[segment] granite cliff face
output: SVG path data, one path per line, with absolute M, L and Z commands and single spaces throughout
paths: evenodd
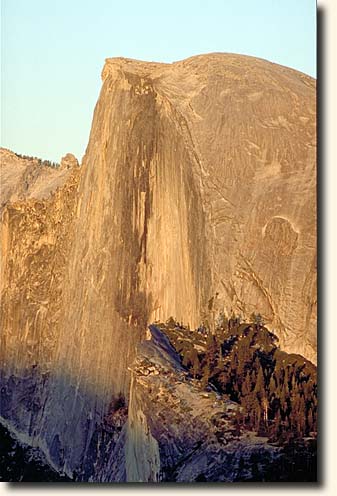
M 220 308 L 247 316 L 258 310 L 271 328 L 275 329 L 286 350 L 299 352 L 315 360 L 316 347 L 315 244 L 315 186 L 316 182 L 315 143 L 315 82 L 311 78 L 292 70 L 249 57 L 215 54 L 194 58 L 171 65 L 148 64 L 122 59 L 107 60 L 103 73 L 103 88 L 97 112 L 100 116 L 102 99 L 106 103 L 104 117 L 94 122 L 91 139 L 107 150 L 98 156 L 98 163 L 92 177 L 100 175 L 104 165 L 104 157 L 111 157 L 123 150 L 124 156 L 109 168 L 117 180 L 131 181 L 126 202 L 130 206 L 128 223 L 139 238 L 137 273 L 147 303 L 145 307 L 150 321 L 167 319 L 170 314 L 194 327 L 205 317 L 210 320 Z M 117 139 L 123 139 L 129 145 L 121 147 Z M 136 134 L 141 138 L 132 150 Z M 214 296 L 211 312 L 207 303 Z
M 105 472 L 110 480 L 124 480 L 123 468 L 111 465 L 124 458 L 122 440 L 127 438 L 126 426 L 119 437 L 108 436 L 101 426 L 112 396 L 120 391 L 129 396 L 130 378 L 129 366 L 134 361 L 136 345 L 145 337 L 146 324 L 172 316 L 194 328 L 206 319 L 211 323 L 220 311 L 239 313 L 244 317 L 260 311 L 269 327 L 274 329 L 284 350 L 300 353 L 314 361 L 316 356 L 316 261 L 315 205 L 316 165 L 315 80 L 303 74 L 259 59 L 231 54 L 210 54 L 171 64 L 145 63 L 128 59 L 108 59 L 102 73 L 103 85 L 94 115 L 90 140 L 80 169 L 67 156 L 61 169 L 37 171 L 36 166 L 17 163 L 9 151 L 2 152 L 2 251 L 1 418 L 8 428 L 44 451 L 51 465 L 71 476 L 75 470 L 83 480 L 98 480 Z

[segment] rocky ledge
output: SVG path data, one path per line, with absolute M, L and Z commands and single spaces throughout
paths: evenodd
M 293 480 L 287 466 L 287 455 L 282 447 L 268 441 L 268 437 L 258 436 L 256 432 L 240 430 L 236 424 L 236 418 L 241 407 L 209 386 L 205 389 L 200 386 L 200 381 L 193 379 L 182 365 L 180 357 L 171 345 L 169 340 L 159 327 L 152 324 L 149 328 L 148 339 L 139 345 L 137 356 L 131 369 L 132 377 L 129 408 L 128 431 L 126 451 L 126 472 L 128 481 L 139 482 L 207 482 L 263 481 Z

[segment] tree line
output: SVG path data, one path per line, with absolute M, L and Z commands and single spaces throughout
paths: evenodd
M 261 435 L 266 435 L 272 440 L 284 442 L 308 436 L 314 436 L 317 431 L 317 371 L 313 364 L 299 355 L 289 354 L 280 350 L 277 337 L 265 327 L 261 316 L 254 315 L 251 323 L 242 323 L 240 318 L 223 319 L 212 334 L 207 330 L 189 331 L 180 326 L 181 332 L 177 332 L 171 322 L 165 329 L 171 342 L 181 356 L 183 365 L 188 369 L 191 377 L 200 381 L 202 387 L 215 386 L 219 392 L 242 406 L 237 411 L 235 422 L 238 432 L 244 428 L 256 431 Z M 200 346 L 195 347 L 195 341 L 202 333 L 204 337 L 204 351 L 200 351 Z M 181 339 L 182 332 L 187 333 L 188 339 Z
M 37 157 L 34 157 L 26 155 L 15 153 L 15 155 L 19 158 L 25 159 L 28 160 L 33 160 L 37 161 L 39 166 L 44 166 L 49 167 L 56 168 L 60 167 L 60 164 L 57 162 L 52 161 L 48 160 L 43 160 Z

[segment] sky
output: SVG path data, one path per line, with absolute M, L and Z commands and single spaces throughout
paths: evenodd
M 316 78 L 316 4 L 313 0 L 166 0 L 1 0 L 1 145 L 19 153 L 56 161 L 70 151 L 81 161 L 88 142 L 94 108 L 101 86 L 100 76 L 105 58 L 121 56 L 150 61 L 171 62 L 202 53 L 217 52 L 239 53 L 263 58 L 299 70 Z

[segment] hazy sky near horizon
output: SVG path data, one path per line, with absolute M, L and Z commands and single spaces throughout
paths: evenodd
M 215 52 L 241 53 L 266 59 L 299 70 L 316 78 L 316 2 L 312 0 L 179 0 L 162 1 L 156 0 L 129 1 L 99 0 L 1 0 L 1 145 L 20 153 L 57 161 L 69 151 L 81 159 L 87 146 L 94 107 L 101 87 L 100 75 L 105 58 L 120 56 L 152 61 L 171 62 L 202 53 Z

